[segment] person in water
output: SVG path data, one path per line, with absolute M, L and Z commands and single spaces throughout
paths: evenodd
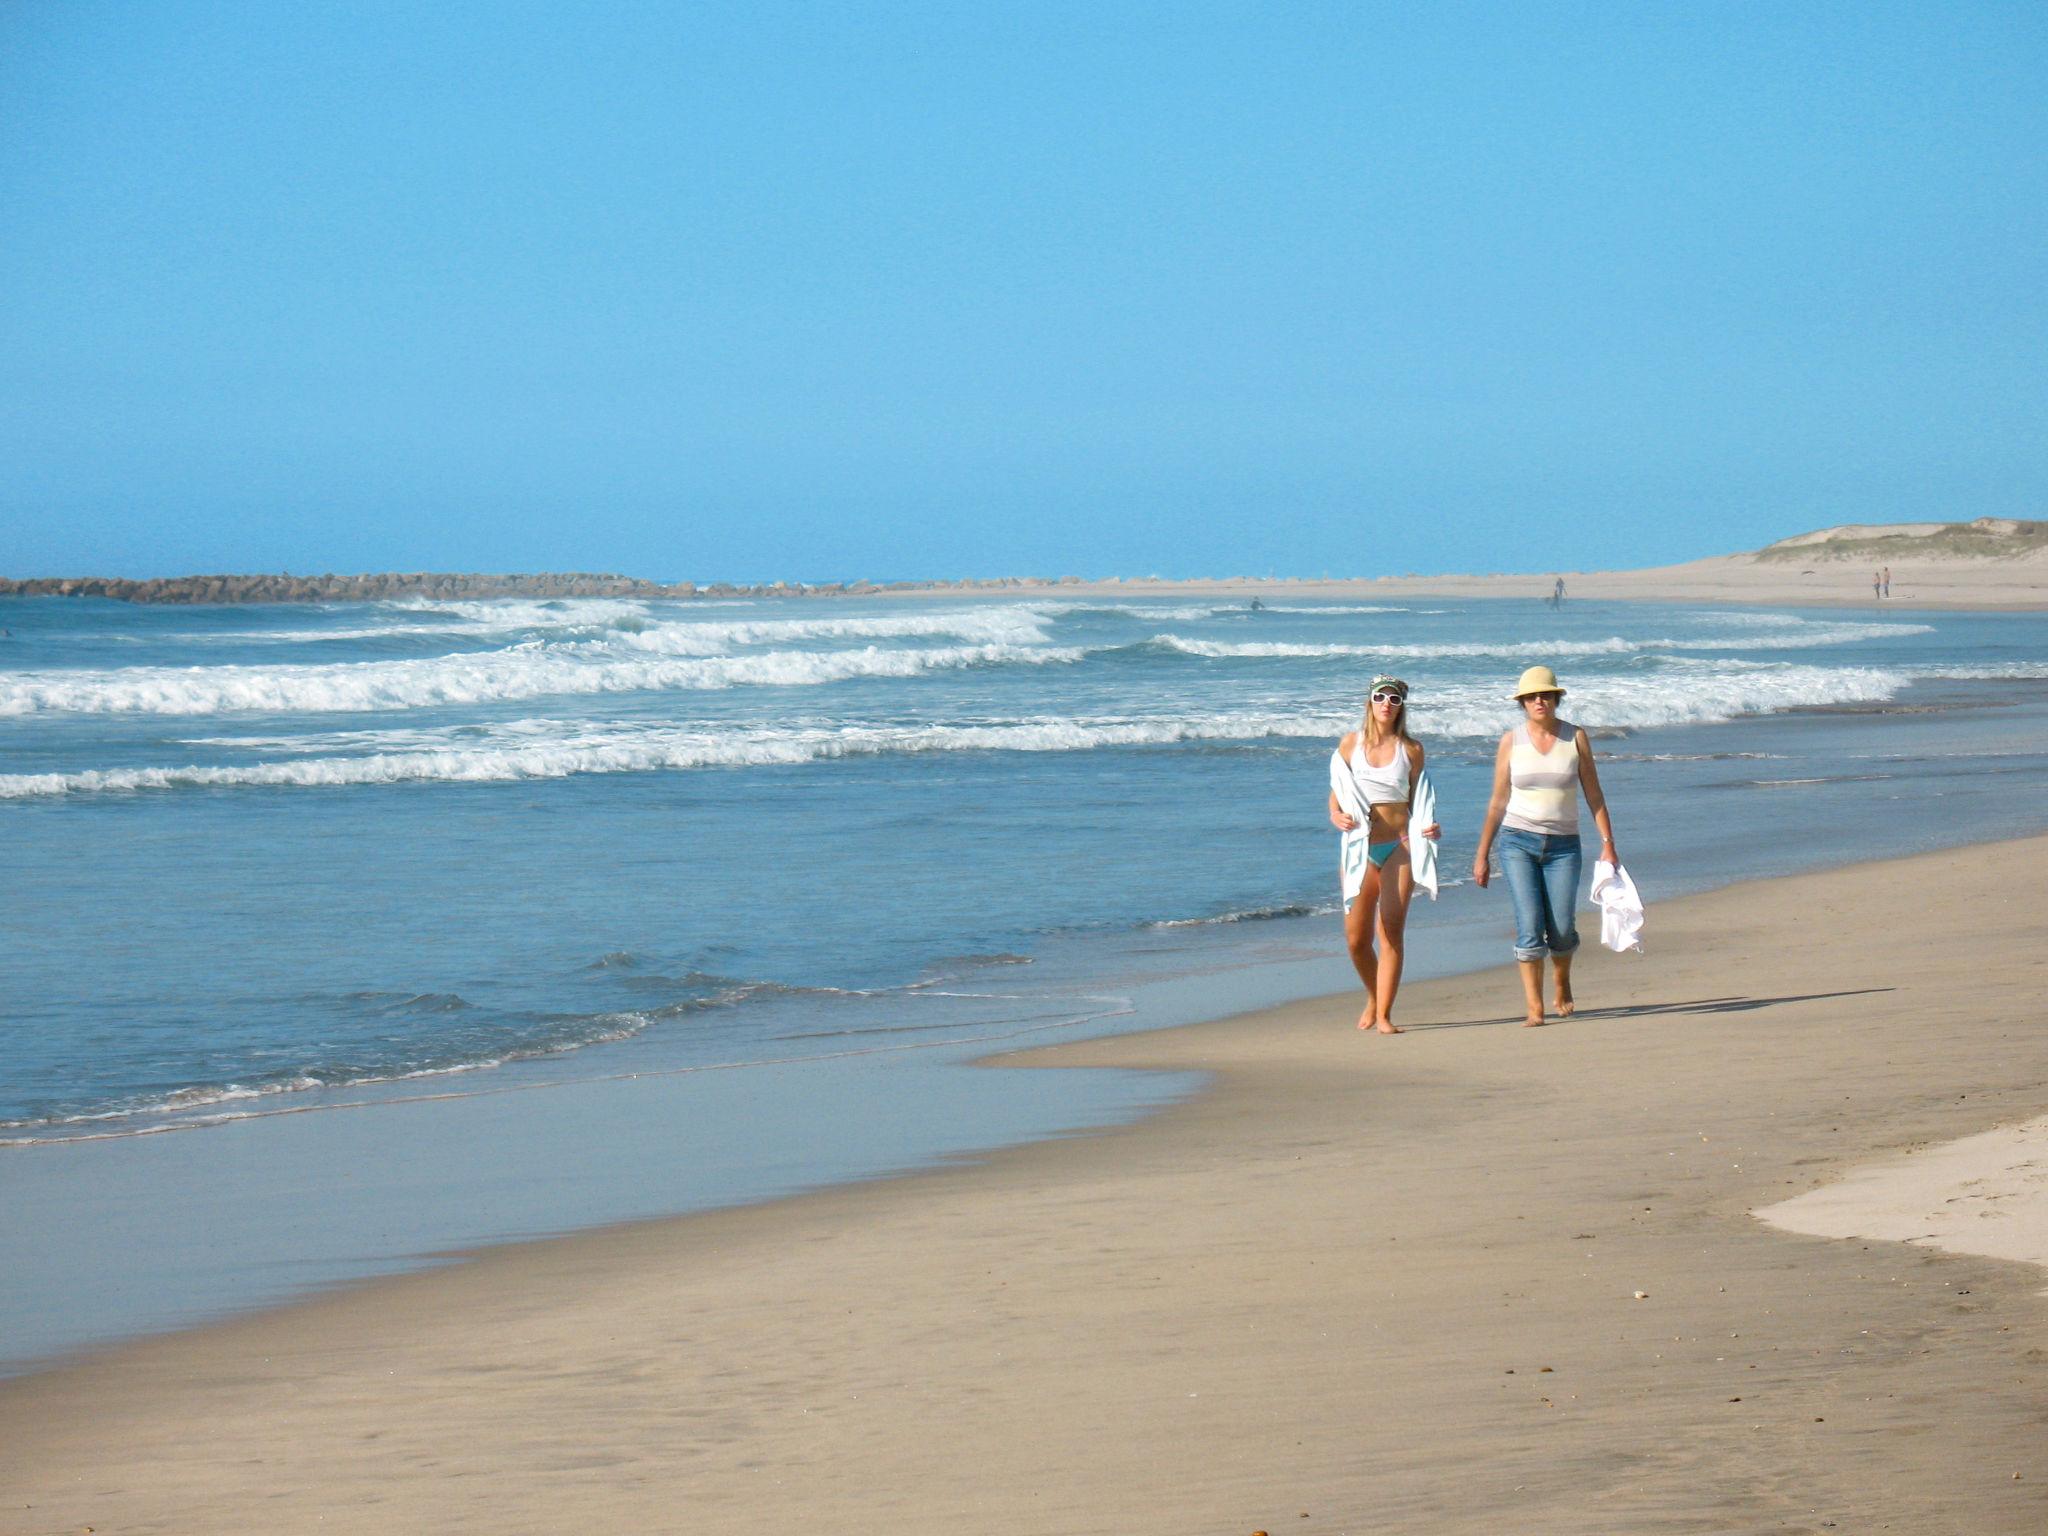
M 1368 997 L 1357 1027 L 1391 1035 L 1400 1032 L 1391 1017 L 1402 973 L 1405 921 L 1413 890 L 1413 874 L 1407 843 L 1414 788 L 1424 766 L 1424 748 L 1407 733 L 1404 710 L 1410 687 L 1397 677 L 1374 678 L 1362 729 L 1344 735 L 1337 750 L 1351 770 L 1362 802 L 1369 808 L 1367 862 L 1362 885 L 1345 918 L 1347 948 Z M 1346 812 L 1333 789 L 1328 799 L 1330 820 L 1341 832 L 1353 832 L 1359 823 Z M 1437 838 L 1439 829 L 1434 825 L 1419 829 L 1422 836 Z
M 1572 956 L 1577 947 L 1576 908 L 1583 858 L 1579 829 L 1579 799 L 1582 792 L 1602 837 L 1600 858 L 1619 864 L 1612 828 L 1587 732 L 1557 716 L 1564 691 L 1550 667 L 1532 666 L 1522 674 L 1514 696 L 1524 712 L 1523 722 L 1502 736 L 1497 750 L 1493 788 L 1475 859 L 1472 879 L 1482 888 L 1489 884 L 1489 860 L 1498 831 L 1501 869 L 1509 887 L 1515 921 L 1514 953 L 1521 975 L 1527 1027 L 1546 1023 L 1542 973 L 1546 956 L 1551 962 L 1556 1013 L 1568 1018 L 1576 1007 L 1571 981 Z

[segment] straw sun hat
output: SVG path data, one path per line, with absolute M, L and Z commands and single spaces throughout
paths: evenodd
M 1527 668 L 1521 676 L 1512 697 L 1518 700 L 1529 695 L 1539 693 L 1555 693 L 1561 696 L 1567 692 L 1559 683 L 1553 670 L 1549 666 L 1537 665 Z

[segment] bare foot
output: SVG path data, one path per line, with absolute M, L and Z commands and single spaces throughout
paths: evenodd
M 1398 1034 L 1404 1032 L 1393 1024 L 1390 1019 L 1384 1018 L 1378 1020 L 1376 1026 L 1378 1032 L 1389 1035 Z
M 1531 1013 L 1523 1020 L 1523 1027 L 1540 1027 L 1546 1025 L 1547 1019 L 1541 1011 Z
M 1555 1011 L 1560 1018 L 1570 1018 L 1575 1011 L 1575 1001 L 1568 986 L 1559 988 L 1554 1005 Z
M 1369 1031 L 1375 1028 L 1377 1021 L 1375 1009 L 1370 1003 L 1361 1014 L 1357 1022 L 1357 1028 L 1362 1031 Z

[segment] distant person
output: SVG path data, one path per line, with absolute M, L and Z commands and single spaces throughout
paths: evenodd
M 1566 596 L 1566 585 L 1564 580 L 1561 576 L 1556 579 L 1551 603 L 1554 608 L 1560 607 Z
M 1883 596 L 1883 580 L 1882 571 L 1875 571 L 1873 575 L 1873 591 L 1874 599 L 1881 600 Z
M 1499 831 L 1501 871 L 1509 887 L 1515 922 L 1514 954 L 1520 970 L 1527 1027 L 1546 1023 L 1542 967 L 1547 956 L 1552 964 L 1555 1011 L 1566 1018 L 1576 1010 L 1570 968 L 1577 945 L 1576 906 L 1583 860 L 1578 808 L 1581 790 L 1602 836 L 1600 859 L 1620 863 L 1587 732 L 1557 716 L 1564 692 L 1551 668 L 1538 665 L 1524 671 L 1513 694 L 1525 718 L 1501 738 L 1497 749 L 1493 788 L 1472 872 L 1477 886 L 1489 885 L 1489 856 Z
M 1882 598 L 1888 601 L 1890 594 L 1890 587 L 1891 583 L 1889 569 L 1887 565 L 1881 570 Z
M 1403 966 L 1405 920 L 1415 881 L 1407 842 L 1416 787 L 1423 771 L 1425 749 L 1407 733 L 1404 714 L 1409 685 L 1396 677 L 1380 676 L 1373 679 L 1363 727 L 1341 738 L 1336 755 L 1347 775 L 1342 799 L 1334 783 L 1328 801 L 1330 822 L 1347 835 L 1361 826 L 1355 811 L 1364 811 L 1367 824 L 1364 846 L 1355 850 L 1361 866 L 1344 870 L 1347 897 L 1354 877 L 1360 882 L 1344 913 L 1347 947 L 1368 996 L 1357 1026 L 1390 1035 L 1401 1032 L 1391 1018 Z M 1434 823 L 1418 829 L 1421 836 L 1436 839 L 1440 830 Z

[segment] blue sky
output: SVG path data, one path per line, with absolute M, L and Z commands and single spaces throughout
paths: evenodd
M 1338 574 L 1645 564 L 1730 550 L 1835 521 L 2043 514 L 2048 503 L 2048 10 L 2014 5 L 1560 5 L 94 4 L 0 6 L 0 574 L 162 574 L 194 570 L 605 569 L 700 580 L 1030 574 Z

